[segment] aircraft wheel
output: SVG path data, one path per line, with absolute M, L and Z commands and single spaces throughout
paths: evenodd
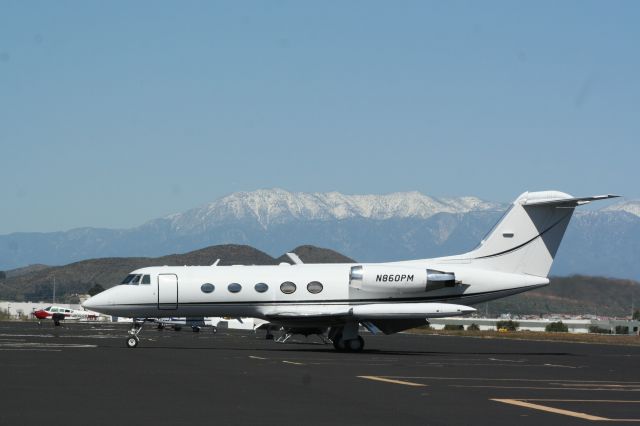
M 342 338 L 342 334 L 340 333 L 334 337 L 333 342 L 334 348 L 338 351 L 342 352 L 346 350 L 347 349 L 345 341 Z
M 163 330 L 164 328 L 164 324 L 159 323 L 157 326 L 158 331 L 159 330 Z
M 60 321 L 56 319 L 55 321 L 54 319 L 54 326 L 59 326 L 61 325 Z
M 217 331 L 218 331 L 216 326 L 213 326 L 212 329 L 213 333 L 217 333 Z
M 128 348 L 134 348 L 138 345 L 139 341 L 139 339 L 138 338 L 134 336 L 131 336 L 126 339 L 126 344 Z
M 359 336 L 355 339 L 353 339 L 346 342 L 346 346 L 350 352 L 360 352 L 363 350 L 364 346 L 364 339 L 360 336 Z
M 192 326 L 192 331 L 197 333 L 198 332 L 200 331 L 200 327 L 196 326 Z

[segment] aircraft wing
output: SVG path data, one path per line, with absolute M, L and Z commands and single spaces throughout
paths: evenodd
M 266 315 L 267 319 L 272 323 L 287 327 L 326 327 L 343 324 L 348 321 L 358 321 L 374 334 L 380 333 L 389 334 L 428 324 L 427 318 L 446 317 L 464 315 L 475 311 L 475 309 L 468 306 L 444 303 L 372 303 L 374 304 L 354 305 L 293 306 L 281 311 L 275 311 Z
M 372 303 L 374 304 L 351 305 L 293 306 L 266 313 L 266 317 L 271 320 L 297 320 L 324 319 L 330 320 L 341 319 L 361 320 L 386 319 L 431 318 L 465 315 L 475 311 L 475 309 L 468 306 L 444 303 Z

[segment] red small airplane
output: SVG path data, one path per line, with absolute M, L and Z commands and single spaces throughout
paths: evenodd
M 89 321 L 97 320 L 100 314 L 92 311 L 82 310 L 78 310 L 57 306 L 50 306 L 33 312 L 33 314 L 38 320 L 48 319 L 52 319 L 57 327 L 59 325 L 61 320 L 66 320 Z

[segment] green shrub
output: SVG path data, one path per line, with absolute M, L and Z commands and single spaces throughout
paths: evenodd
M 561 321 L 557 321 L 559 322 L 554 322 L 550 323 L 545 327 L 545 331 L 548 332 L 568 332 L 568 327 Z
M 516 331 L 519 327 L 519 323 L 515 321 L 509 320 L 504 320 L 502 321 L 498 321 L 496 324 L 496 330 L 505 329 L 509 331 Z
M 467 327 L 468 332 L 469 331 L 480 331 L 480 327 L 477 324 L 473 323 Z
M 105 290 L 100 284 L 97 283 L 87 290 L 87 292 L 90 296 L 94 296 L 99 293 Z
M 610 334 L 610 330 L 593 325 L 589 327 L 589 333 L 608 334 Z
M 444 326 L 444 330 L 453 331 L 455 331 L 464 330 L 464 326 L 462 325 L 447 324 Z

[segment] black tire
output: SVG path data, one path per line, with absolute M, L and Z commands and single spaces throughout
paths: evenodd
M 361 352 L 364 348 L 364 339 L 360 336 L 359 336 L 355 339 L 354 339 L 347 341 L 345 347 L 346 345 L 347 350 L 351 352 Z
M 344 352 L 347 348 L 346 347 L 345 342 L 342 337 L 342 333 L 339 333 L 334 336 L 333 343 L 333 345 L 336 350 L 340 352 Z
M 192 331 L 195 333 L 200 332 L 200 327 L 196 326 L 192 326 Z
M 213 326 L 212 329 L 213 333 L 217 333 L 217 331 L 218 331 L 216 326 Z
M 126 344 L 128 348 L 134 348 L 138 346 L 139 340 L 136 336 L 129 336 L 126 340 Z

